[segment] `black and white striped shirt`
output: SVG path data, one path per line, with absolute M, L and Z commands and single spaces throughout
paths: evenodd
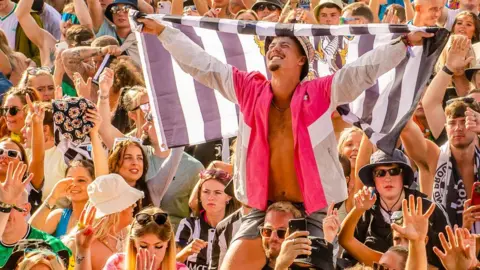
M 175 239 L 177 246 L 184 248 L 189 244 L 195 239 L 200 239 L 208 242 L 208 247 L 203 249 L 197 254 L 195 254 L 188 257 L 186 263 L 185 263 L 190 270 L 208 270 L 209 260 L 211 257 L 213 242 L 215 234 L 215 228 L 211 227 L 204 219 L 204 214 L 202 214 L 201 217 L 191 217 L 185 218 L 181 220 L 177 231 Z
M 224 219 L 217 225 L 216 229 L 215 238 L 213 244 L 212 256 L 211 256 L 209 268 L 211 270 L 215 270 L 219 269 L 223 261 L 225 255 L 230 244 L 232 240 L 239 228 L 241 223 L 242 213 L 242 207 Z

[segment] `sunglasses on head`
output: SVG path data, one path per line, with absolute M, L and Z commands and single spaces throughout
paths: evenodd
M 374 262 L 373 265 L 373 269 L 376 270 L 389 270 L 389 268 L 380 264 L 376 262 Z
M 10 158 L 15 158 L 21 160 L 22 160 L 21 155 L 21 153 L 19 151 L 11 149 L 6 149 L 0 148 L 0 156 L 6 156 Z
M 276 233 L 278 237 L 278 238 L 283 239 L 285 238 L 287 230 L 285 229 L 275 229 L 267 227 L 259 227 L 260 232 L 263 237 L 267 237 L 267 238 L 271 237 L 273 232 L 277 232 Z
M 62 16 L 61 20 L 64 22 L 66 22 L 70 20 L 72 24 L 80 24 L 78 17 L 74 14 L 68 13 L 63 13 Z
M 51 69 L 47 67 L 30 67 L 28 68 L 27 69 L 27 73 L 30 75 L 35 75 L 40 71 L 47 71 L 45 72 L 51 73 Z
M 168 218 L 168 214 L 166 213 L 156 213 L 152 215 L 144 213 L 140 213 L 135 216 L 135 221 L 136 219 L 137 223 L 143 226 L 144 226 L 153 221 L 157 224 L 160 225 L 164 225 L 166 222 Z
M 453 102 L 460 101 L 461 101 L 468 104 L 473 104 L 475 101 L 475 99 L 471 97 L 457 97 L 459 98 L 454 98 L 447 101 L 446 104 L 447 106 L 453 103 Z
M 211 169 L 209 170 L 204 170 L 200 172 L 200 178 L 203 180 L 211 179 L 215 179 L 219 180 L 223 182 L 227 182 L 231 180 L 231 175 L 226 172 L 222 170 L 219 170 Z
M 12 116 L 18 115 L 16 114 L 22 110 L 18 107 L 14 106 L 11 107 L 5 107 L 1 108 L 1 111 L 2 115 L 7 116 L 7 114 L 11 115 Z
M 274 11 L 278 9 L 281 9 L 275 5 L 271 4 L 260 4 L 257 9 L 259 11 L 264 11 L 266 7 L 269 11 Z
M 127 12 L 133 7 L 126 5 L 121 7 L 119 6 L 113 6 L 111 9 L 112 14 L 116 14 L 122 12 Z
M 376 170 L 374 172 L 374 176 L 377 177 L 384 177 L 388 174 L 387 173 L 391 176 L 398 176 L 402 171 L 402 169 L 397 167 L 398 168 L 393 168 L 385 170 L 386 169 L 382 169 Z

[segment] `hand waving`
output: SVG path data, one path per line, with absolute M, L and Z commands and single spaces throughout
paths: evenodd
M 480 113 L 477 112 L 467 107 L 467 111 L 465 112 L 466 120 L 466 126 L 467 130 L 474 132 L 478 134 L 480 133 Z
M 403 221 L 403 226 L 398 225 L 394 223 L 391 225 L 394 230 L 405 236 L 408 240 L 413 241 L 421 242 L 425 241 L 428 232 L 429 224 L 429 217 L 433 214 L 436 204 L 432 203 L 427 211 L 423 215 L 423 205 L 422 198 L 418 197 L 417 200 L 416 210 L 415 207 L 415 200 L 412 194 L 411 196 L 410 194 L 408 206 L 405 198 L 402 203 Z
M 101 96 L 108 96 L 111 88 L 113 86 L 114 74 L 113 70 L 109 68 L 105 68 L 101 74 L 99 78 L 99 91 Z
M 465 68 L 475 57 L 467 57 L 469 53 L 471 46 L 471 41 L 466 36 L 455 35 L 451 37 L 453 39 L 452 44 L 447 54 L 447 58 L 446 63 L 447 68 L 456 73 L 463 73 Z
M 90 250 L 91 245 L 95 238 L 94 236 L 105 219 L 103 219 L 94 227 L 92 227 L 96 212 L 96 208 L 87 204 L 84 208 L 79 218 L 79 221 L 77 225 L 78 230 L 75 236 L 75 241 L 77 253 L 84 254 Z
M 94 136 L 98 136 L 99 129 L 102 122 L 102 118 L 99 113 L 98 110 L 94 109 L 88 109 L 86 114 L 87 116 L 87 121 L 89 121 L 93 123 L 93 126 L 89 133 L 91 137 Z
M 471 245 L 467 244 L 472 236 L 467 229 L 456 229 L 455 234 L 449 225 L 446 229 L 448 237 L 448 242 L 446 239 L 444 234 L 440 232 L 439 236 L 444 252 L 443 252 L 438 248 L 434 246 L 433 250 L 437 256 L 438 256 L 446 270 L 469 269 L 470 266 L 475 264 L 476 258 L 473 254 L 471 249 L 476 247 Z
M 27 169 L 27 165 L 21 161 L 16 167 L 14 171 L 14 165 L 12 161 L 8 165 L 6 176 L 6 180 L 0 184 L 0 201 L 7 204 L 15 204 L 18 200 L 24 191 L 26 187 L 33 177 L 33 174 L 30 174 L 24 181 L 23 178 Z
M 372 207 L 375 203 L 376 199 L 377 199 L 376 194 L 373 194 L 373 198 L 371 195 L 373 191 L 372 187 L 368 188 L 365 186 L 354 195 L 355 204 L 355 208 L 360 210 L 362 211 L 366 211 L 372 208 Z
M 90 76 L 85 83 L 81 75 L 77 72 L 76 71 L 73 75 L 74 79 L 75 88 L 79 97 L 83 97 L 89 99 L 90 99 L 90 94 L 92 87 L 92 79 Z
M 43 126 L 43 122 L 45 117 L 45 112 L 44 108 L 43 108 L 37 104 L 34 105 L 31 100 L 29 96 L 30 95 L 26 95 L 26 99 L 29 112 L 30 115 L 33 123 L 38 124 Z
M 324 239 L 328 242 L 332 244 L 339 231 L 341 225 L 339 220 L 338 215 L 337 209 L 334 209 L 334 203 L 332 202 L 328 209 L 327 213 L 327 217 L 324 218 L 323 221 Z

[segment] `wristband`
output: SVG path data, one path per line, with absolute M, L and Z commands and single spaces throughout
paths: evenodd
M 0 213 L 10 213 L 12 209 L 12 207 L 4 208 L 6 207 L 0 207 Z
M 102 100 L 106 100 L 109 99 L 109 95 L 105 95 L 107 96 L 100 96 L 98 97 Z
M 445 64 L 442 69 L 442 71 L 443 71 L 447 74 L 451 76 L 455 75 L 454 74 L 454 72 L 449 69 Z
M 408 35 L 403 35 L 400 40 L 404 43 L 410 56 L 413 57 L 415 57 L 413 50 L 410 48 L 413 47 L 413 45 L 410 40 L 409 41 Z

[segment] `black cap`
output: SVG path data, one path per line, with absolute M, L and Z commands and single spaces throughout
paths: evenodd
M 278 7 L 282 10 L 284 6 L 284 3 L 282 1 L 278 0 L 259 0 L 255 2 L 251 9 L 255 11 L 258 7 L 259 5 L 264 4 L 272 4 Z
M 113 7 L 121 4 L 128 5 L 138 10 L 138 4 L 137 0 L 115 0 L 113 3 L 109 4 L 105 10 L 105 17 L 112 22 L 113 22 L 113 18 L 112 9 Z

